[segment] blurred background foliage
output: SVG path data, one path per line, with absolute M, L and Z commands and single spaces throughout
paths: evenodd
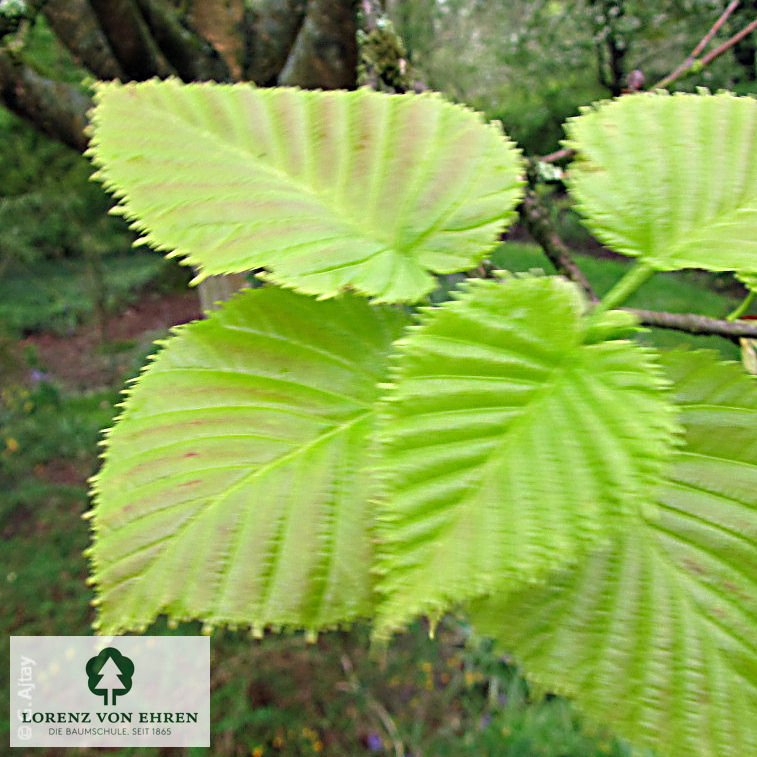
M 687 56 L 727 5 L 720 0 L 666 0 L 654 3 L 632 0 L 548 0 L 537 2 L 501 0 L 387 0 L 388 10 L 408 49 L 410 59 L 431 86 L 502 121 L 508 134 L 531 156 L 557 150 L 565 118 L 577 114 L 580 106 L 621 92 L 631 71 L 642 71 L 647 87 L 671 72 Z M 686 91 L 702 85 L 711 89 L 727 88 L 742 93 L 755 92 L 755 46 L 750 36 L 734 51 L 722 56 L 701 73 L 681 81 L 675 88 Z M 755 3 L 744 3 L 717 39 L 723 39 L 754 18 Z

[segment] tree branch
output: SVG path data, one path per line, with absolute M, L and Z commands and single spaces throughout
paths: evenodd
M 177 9 L 169 3 L 161 0 L 136 0 L 137 5 L 158 46 L 170 65 L 174 67 L 181 79 L 187 82 L 200 80 L 231 81 L 231 75 L 226 63 L 212 44 L 206 39 L 183 23 Z
M 261 86 L 274 86 L 277 82 L 277 78 L 285 65 L 305 18 L 306 0 L 263 0 L 259 2 L 246 5 L 243 24 L 244 44 L 242 66 L 244 78 L 255 82 Z
M 163 78 L 175 72 L 164 59 L 151 36 L 146 24 L 135 4 L 130 0 L 90 0 L 90 5 L 113 52 L 127 78 L 141 81 L 156 76 Z
M 732 0 L 721 15 L 688 56 L 672 73 L 665 77 L 652 87 L 652 89 L 664 88 L 675 81 L 682 75 L 691 69 L 696 61 L 697 57 L 707 45 L 720 28 L 723 25 L 739 4 L 740 0 Z
M 732 47 L 757 28 L 757 18 L 743 29 L 718 47 L 702 58 L 700 62 L 700 68 L 704 68 L 714 59 Z
M 575 263 L 569 250 L 556 231 L 545 206 L 533 190 L 528 189 L 519 210 L 523 222 L 530 234 L 539 245 L 558 272 L 577 284 L 593 302 L 598 301 L 597 297 L 585 276 Z M 626 308 L 620 309 L 635 314 L 643 325 L 701 335 L 715 335 L 730 339 L 747 338 L 757 339 L 757 320 L 747 319 L 729 321 L 696 314 L 684 314 Z
M 556 232 L 549 217 L 547 209 L 533 190 L 529 189 L 526 193 L 523 201 L 520 206 L 519 211 L 524 224 L 531 235 L 539 245 L 558 272 L 577 284 L 584 292 L 591 301 L 596 302 L 598 298 L 584 274 L 575 263 L 571 253 L 563 241 Z
M 688 59 L 671 74 L 656 84 L 653 88 L 658 88 L 667 86 L 677 79 L 693 70 L 700 70 L 704 68 L 713 60 L 728 50 L 733 47 L 745 37 L 757 29 L 757 18 L 736 34 L 735 34 L 726 41 L 699 60 L 690 56 Z M 724 12 L 724 21 L 727 16 Z M 727 8 L 726 12 L 731 15 Z
M 86 148 L 87 140 L 84 134 L 88 111 L 92 104 L 88 96 L 70 84 L 45 78 L 41 76 L 24 64 L 13 60 L 10 55 L 0 50 L 0 102 L 32 125 L 55 139 L 81 152 Z
M 124 74 L 87 0 L 47 0 L 43 8 L 44 15 L 49 25 L 58 38 L 78 62 L 89 70 L 98 78 L 106 80 L 124 78 Z
M 564 159 L 571 160 L 575 157 L 576 151 L 571 148 L 563 148 L 547 155 L 535 159 L 540 162 L 544 162 L 548 163 L 557 162 Z
M 737 320 L 731 321 L 716 319 L 696 314 L 684 314 L 625 308 L 621 309 L 631 313 L 638 317 L 643 325 L 666 329 L 670 329 L 698 335 L 716 335 L 731 339 L 744 338 L 757 339 L 757 323 L 753 320 Z
M 351 89 L 356 85 L 357 52 L 355 11 L 352 0 L 309 0 L 305 19 L 278 79 L 279 85 L 296 85 L 304 88 Z

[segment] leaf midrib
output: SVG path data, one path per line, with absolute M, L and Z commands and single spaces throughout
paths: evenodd
M 241 488 L 252 479 L 265 475 L 272 470 L 306 452 L 311 448 L 324 441 L 345 431 L 362 420 L 368 418 L 375 412 L 372 407 L 348 421 L 337 425 L 322 434 L 318 435 L 303 445 L 299 446 L 259 468 L 254 469 L 241 478 L 230 487 L 210 498 L 195 516 L 195 518 L 201 517 L 231 494 Z M 193 519 L 184 523 L 174 533 L 144 544 L 128 553 L 119 556 L 117 560 L 106 564 L 110 567 L 137 554 L 143 550 L 162 542 L 169 542 L 178 538 L 184 529 Z M 143 514 L 129 521 L 125 527 L 159 512 L 164 513 L 167 508 L 163 508 Z M 109 534 L 101 535 L 98 539 L 98 547 L 102 547 L 108 536 L 113 536 L 116 532 L 112 530 Z M 110 590 L 124 581 L 120 581 L 110 586 Z M 175 508 L 186 503 L 182 502 L 174 504 Z

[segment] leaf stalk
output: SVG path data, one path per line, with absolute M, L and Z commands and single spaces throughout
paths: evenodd
M 643 261 L 638 261 L 611 289 L 598 304 L 595 309 L 594 313 L 602 313 L 616 308 L 620 305 L 647 281 L 656 270 Z
M 752 303 L 754 302 L 757 297 L 757 292 L 751 290 L 736 309 L 726 317 L 726 321 L 734 321 L 738 319 L 747 312 Z

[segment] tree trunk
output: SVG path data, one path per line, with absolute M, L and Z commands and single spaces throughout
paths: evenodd
M 155 41 L 169 63 L 174 67 L 181 79 L 188 82 L 208 80 L 221 81 L 229 81 L 231 76 L 228 66 L 215 49 L 209 42 L 182 23 L 177 10 L 171 5 L 160 0 L 135 0 L 145 19 Z
M 124 73 L 114 56 L 109 44 L 87 0 L 48 0 L 43 7 L 43 12 L 49 25 L 58 38 L 71 53 L 77 62 L 92 72 L 97 78 L 105 80 L 124 79 Z
M 296 85 L 304 88 L 354 88 L 356 84 L 357 53 L 356 34 L 356 5 L 354 0 L 261 0 L 245 12 L 245 0 L 197 0 L 189 3 L 189 26 L 174 3 L 164 0 L 48 0 L 43 13 L 62 44 L 96 76 L 103 79 L 142 80 L 178 73 L 185 81 L 240 78 L 244 63 L 244 74 L 262 84 Z M 68 83 L 46 79 L 0 50 L 0 102 L 50 136 L 82 152 L 88 142 L 84 132 L 91 103 L 90 97 Z M 245 275 L 211 276 L 198 286 L 203 311 L 229 296 L 246 283 Z
M 356 86 L 357 72 L 356 13 L 354 5 L 348 0 L 310 0 L 305 18 L 285 65 L 278 78 L 278 84 L 313 89 L 350 89 Z
M 244 29 L 245 33 L 242 65 L 244 78 L 255 82 L 261 86 L 274 86 L 277 82 L 277 78 L 285 65 L 305 18 L 306 0 L 263 0 L 252 6 L 247 6 L 245 12 Z
M 90 4 L 114 54 L 126 76 L 131 79 L 139 81 L 148 79 L 154 76 L 164 78 L 175 72 L 168 64 L 160 53 L 141 14 L 132 0 L 90 0 Z
M 218 275 L 209 277 L 201 282 L 198 286 L 201 308 L 203 312 L 207 312 L 217 309 L 219 303 L 223 302 L 229 299 L 238 291 L 248 286 L 247 274 L 238 273 L 222 276 Z

